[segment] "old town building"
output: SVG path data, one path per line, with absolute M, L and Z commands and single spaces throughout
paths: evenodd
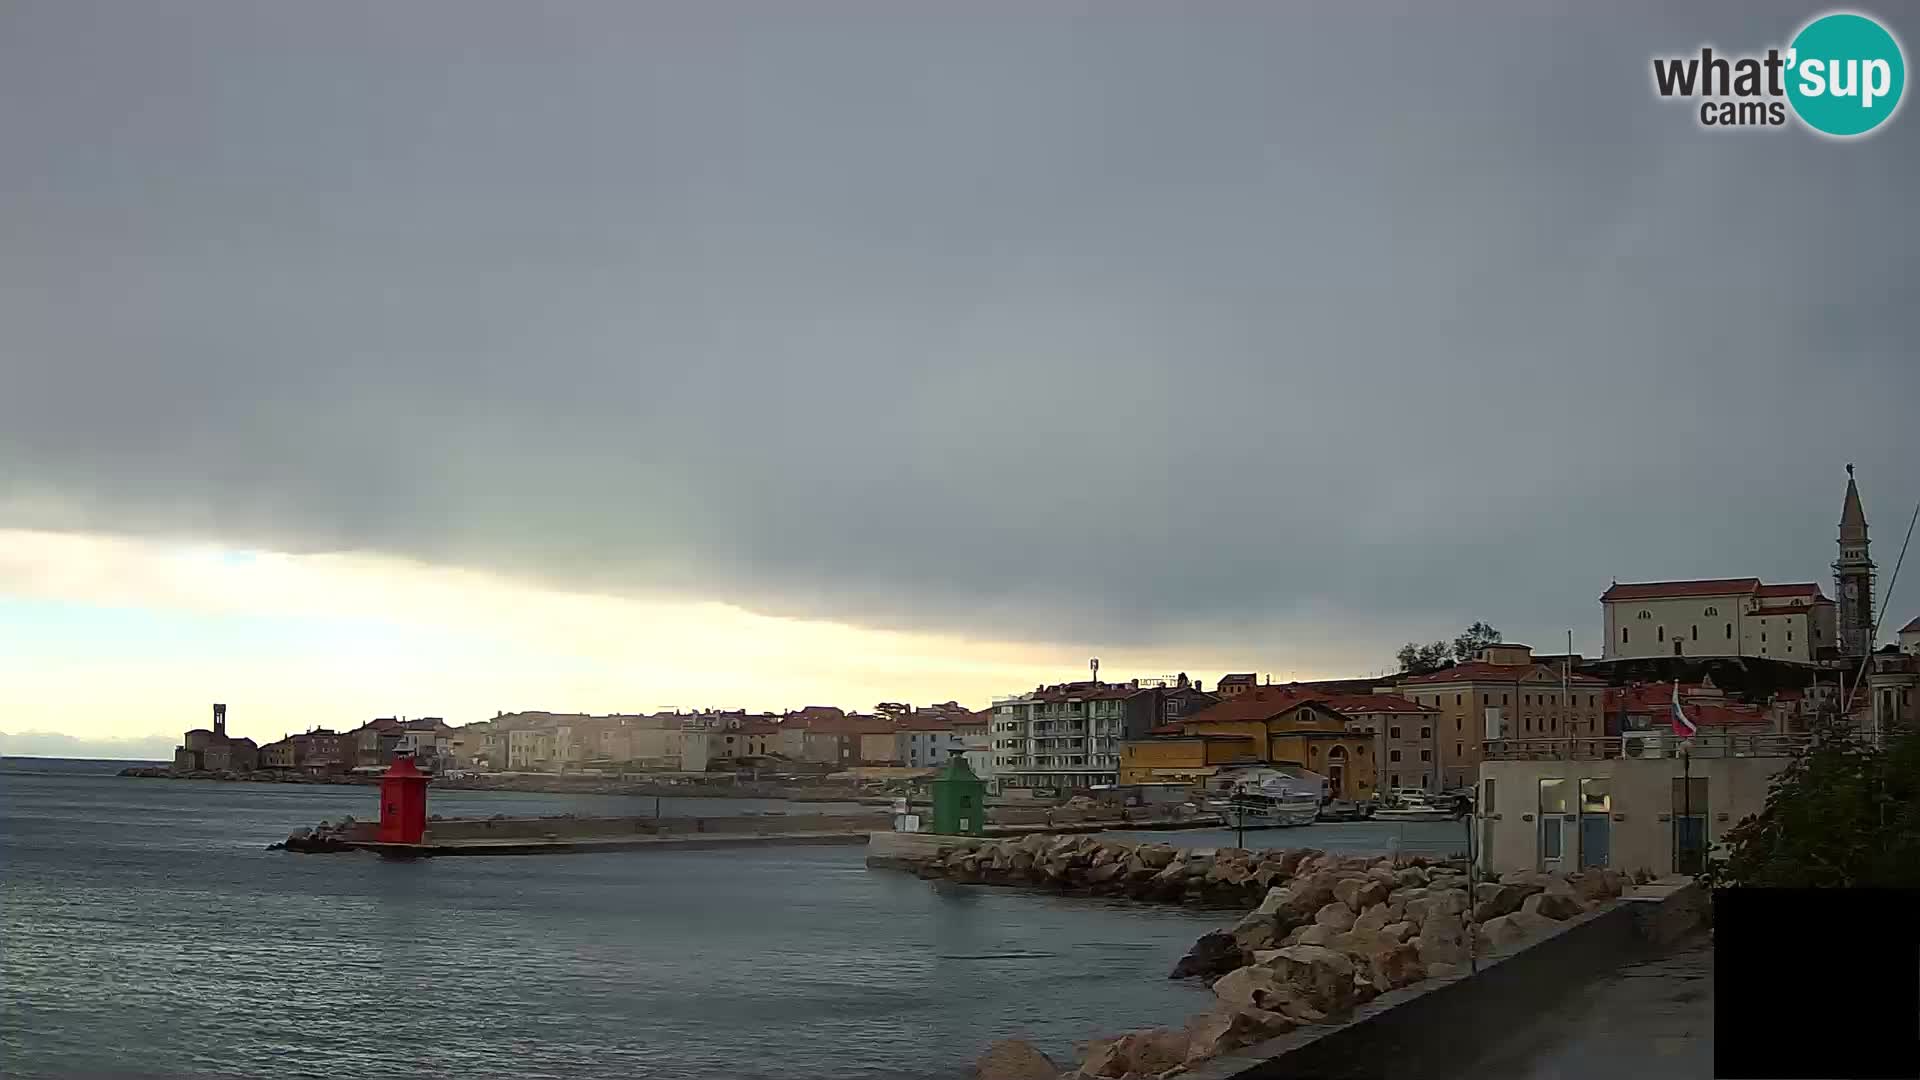
M 1396 677 L 1400 696 L 1439 710 L 1435 747 L 1442 790 L 1466 789 L 1475 783 L 1485 740 L 1512 737 L 1558 737 L 1581 733 L 1595 735 L 1603 733 L 1605 681 L 1571 672 L 1568 662 L 1553 667 L 1537 662 L 1525 644 L 1498 644 L 1487 647 L 1476 659 L 1427 674 Z

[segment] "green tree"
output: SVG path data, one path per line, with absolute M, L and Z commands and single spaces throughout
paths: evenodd
M 1496 644 L 1502 640 L 1502 633 L 1485 621 L 1475 621 L 1461 634 L 1456 637 L 1451 646 L 1453 660 L 1459 664 L 1470 661 L 1489 645 Z
M 1730 830 L 1712 852 L 1700 879 L 1709 886 L 1758 887 L 1920 887 L 1920 731 L 1900 730 L 1876 746 L 1840 727 L 1820 731 L 1812 747 L 1774 778 L 1764 808 Z
M 1445 641 L 1436 641 L 1426 645 L 1408 642 L 1397 653 L 1400 672 L 1410 674 L 1426 674 L 1446 666 L 1450 659 L 1450 647 Z

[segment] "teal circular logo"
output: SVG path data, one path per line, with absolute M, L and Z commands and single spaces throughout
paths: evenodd
M 1833 13 L 1814 20 L 1801 30 L 1790 44 L 1787 95 L 1795 112 L 1809 127 L 1831 136 L 1848 137 L 1869 133 L 1890 117 L 1898 107 L 1904 87 L 1904 60 L 1897 40 L 1874 19 L 1851 13 Z

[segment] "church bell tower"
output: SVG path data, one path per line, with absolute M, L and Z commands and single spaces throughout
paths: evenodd
M 1843 656 L 1861 656 L 1871 651 L 1873 646 L 1875 566 L 1870 557 L 1868 526 L 1854 479 L 1854 467 L 1851 463 L 1847 465 L 1848 480 L 1838 536 L 1839 556 L 1832 566 L 1835 574 L 1839 649 Z

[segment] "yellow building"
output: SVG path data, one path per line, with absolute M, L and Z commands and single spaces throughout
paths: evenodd
M 1122 746 L 1121 783 L 1203 782 L 1226 765 L 1293 765 L 1325 777 L 1332 797 L 1359 800 L 1371 799 L 1376 792 L 1378 772 L 1372 734 L 1351 722 L 1315 692 L 1286 687 L 1257 686 L 1161 729 L 1147 739 L 1129 741 Z
M 1168 783 L 1202 784 L 1224 765 L 1260 764 L 1262 760 L 1258 752 L 1259 744 L 1255 738 L 1233 735 L 1180 735 L 1166 735 L 1123 743 L 1118 781 L 1123 784 Z

